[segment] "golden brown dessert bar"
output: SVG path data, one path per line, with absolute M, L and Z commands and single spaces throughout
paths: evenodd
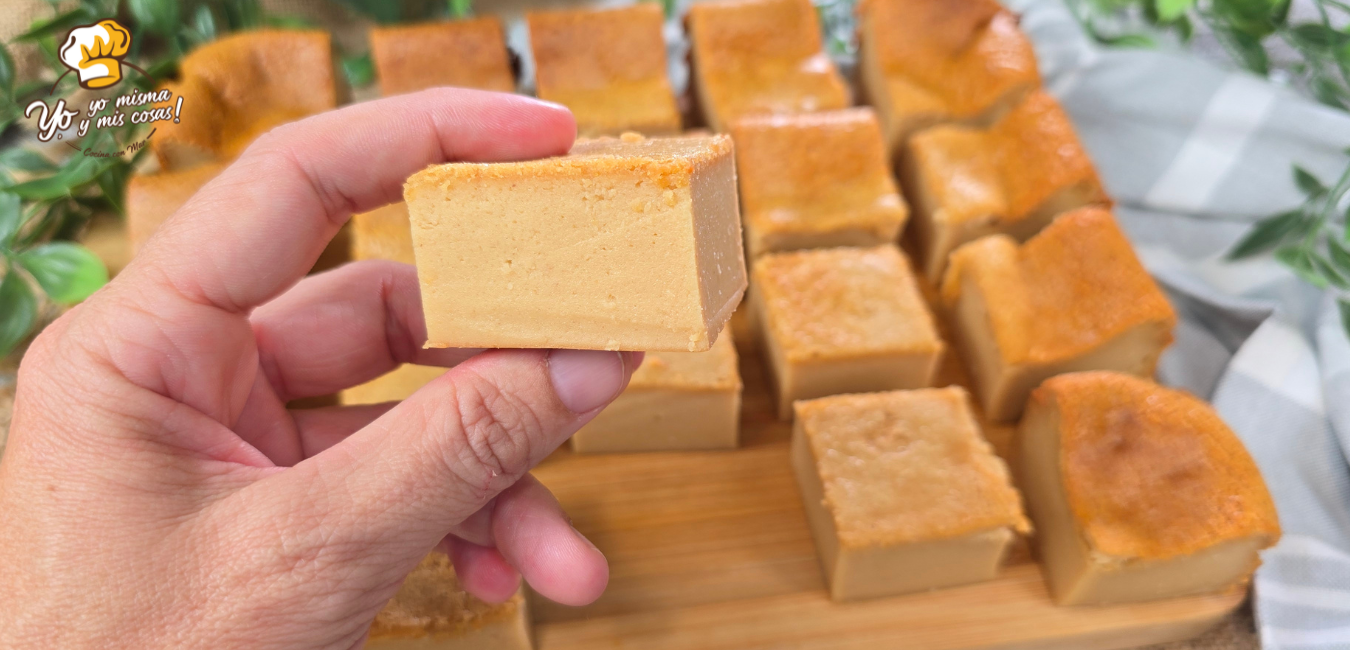
M 729 130 L 736 143 L 736 159 L 748 253 L 751 260 L 767 252 L 838 246 L 871 246 L 896 242 L 909 214 L 893 180 L 875 114 L 869 109 L 861 108 L 808 114 L 752 116 L 737 120 Z
M 366 213 L 352 215 L 352 260 L 384 259 L 410 264 L 414 263 L 411 234 L 411 228 L 406 204 L 400 201 Z
M 1275 508 L 1258 468 L 1244 446 L 1208 403 L 1182 391 L 1168 389 L 1131 375 L 1102 371 L 1066 374 L 1049 379 L 1033 393 L 1018 434 L 1019 474 L 1037 531 L 1036 542 L 1047 582 L 1057 603 L 1068 605 L 1125 603 L 1215 592 L 1243 584 L 1260 563 L 1258 551 L 1273 546 L 1281 534 Z
M 753 310 L 760 324 L 777 394 L 779 418 L 791 418 L 793 401 L 837 394 L 929 387 L 944 347 L 906 259 L 894 244 L 869 248 L 830 248 L 763 255 L 754 265 Z
M 1018 495 L 1010 481 L 1008 469 L 981 435 L 963 388 L 948 388 L 845 395 L 797 402 L 791 457 L 831 596 L 836 601 L 886 596 L 993 579 L 1017 533 L 1030 532 Z
M 500 22 L 494 16 L 470 19 L 371 28 L 369 34 L 372 60 L 375 67 L 381 95 L 390 96 L 440 86 L 450 86 L 506 92 L 512 92 L 516 86 Z
M 897 152 L 906 136 L 924 127 L 951 121 L 986 123 L 1014 104 L 1022 95 L 1039 86 L 1040 78 L 1031 44 L 1018 28 L 1017 19 L 994 0 L 862 0 L 858 7 L 860 27 L 859 63 L 865 96 L 879 113 L 891 152 Z
M 663 12 L 657 3 L 643 3 L 624 8 L 601 10 L 584 9 L 529 12 L 527 16 L 536 74 L 536 94 L 541 99 L 556 102 L 568 107 L 576 118 L 579 136 L 617 135 L 625 131 L 639 132 L 645 135 L 663 135 L 679 133 L 681 118 L 667 74 L 666 50 L 663 35 Z
M 707 351 L 739 302 L 746 286 L 731 139 L 727 136 L 654 138 L 630 135 L 578 142 L 568 156 L 514 163 L 455 163 L 433 166 L 408 179 L 405 188 L 430 347 L 511 347 L 670 351 Z
M 687 26 L 691 42 L 692 84 L 703 118 L 714 131 L 725 131 L 733 120 L 744 115 L 767 113 L 796 113 L 845 108 L 852 103 L 848 88 L 823 49 L 818 18 L 810 0 L 732 0 L 724 2 L 694 4 L 688 11 Z
M 236 33 L 202 46 L 185 56 L 180 63 L 179 81 L 164 85 L 183 97 L 181 122 L 160 122 L 150 142 L 163 170 L 180 170 L 206 162 L 226 161 L 235 157 L 258 136 L 276 126 L 336 107 L 337 97 L 330 38 L 326 31 L 261 30 Z
M 623 393 L 571 438 L 572 451 L 582 453 L 596 453 L 732 449 L 738 447 L 738 439 L 742 385 L 738 370 L 736 352 L 730 334 L 719 337 L 710 350 L 705 352 L 649 352 Z
M 1049 94 L 1037 90 L 988 129 L 952 125 L 936 127 L 916 134 L 906 143 L 899 170 L 914 209 L 916 237 L 923 253 L 925 274 L 936 282 L 946 265 L 949 253 L 961 244 L 986 235 L 1002 233 L 1023 241 L 1036 233 L 1060 213 L 1088 205 L 1109 206 L 1110 202 L 1069 118 Z
M 403 364 L 394 370 L 368 382 L 341 391 L 338 395 L 339 402 L 343 405 L 377 404 L 404 400 L 428 383 L 446 372 L 448 368 Z
M 462 590 L 448 556 L 435 552 L 426 557 L 406 579 L 395 596 L 377 615 L 370 629 L 369 639 L 365 647 L 371 650 L 528 650 L 532 649 L 531 628 L 525 597 L 519 592 L 502 604 L 488 604 Z
M 1048 377 L 1083 370 L 1115 370 L 1151 378 L 1161 352 L 1170 344 L 1177 317 L 1164 294 L 1143 267 L 1110 213 L 1103 209 L 1085 208 L 1059 216 L 1050 226 L 1020 246 L 1007 235 L 988 236 L 965 245 L 954 252 L 942 286 L 941 302 L 951 313 L 958 341 L 986 416 L 993 421 L 1014 420 L 1021 414 L 1029 392 Z

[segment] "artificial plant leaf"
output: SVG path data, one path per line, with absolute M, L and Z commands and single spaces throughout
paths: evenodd
M 29 334 L 37 317 L 37 301 L 30 288 L 19 272 L 12 267 L 0 265 L 0 269 L 6 272 L 0 280 L 0 358 L 6 355 Z
M 151 32 L 163 36 L 171 36 L 177 33 L 180 22 L 179 2 L 175 0 L 127 0 L 127 5 L 132 17 L 138 25 Z
M 218 34 L 215 17 L 209 5 L 201 4 L 194 13 L 193 22 L 193 26 L 197 33 L 206 41 L 214 40 Z
M 34 173 L 42 173 L 55 171 L 58 167 L 54 162 L 32 149 L 15 145 L 0 152 L 0 167 Z
M 0 192 L 0 250 L 7 249 L 14 236 L 23 224 L 23 219 L 21 199 L 17 195 L 7 192 Z
M 1350 337 L 1350 302 L 1345 299 L 1338 299 L 1337 304 L 1338 310 L 1340 314 L 1343 329 L 1346 333 Z
M 363 53 L 342 58 L 341 66 L 350 88 L 357 88 L 365 86 L 373 82 L 375 74 L 372 58 L 369 53 Z
M 6 99 L 12 99 L 14 88 L 16 70 L 15 63 L 6 45 L 0 40 L 0 91 Z
M 1277 246 L 1302 226 L 1306 220 L 1302 210 L 1294 209 L 1257 222 L 1253 227 L 1227 254 L 1228 260 L 1238 260 L 1264 252 Z
M 107 269 L 99 258 L 86 248 L 72 242 L 50 242 L 22 252 L 18 257 L 19 264 L 28 271 L 53 301 L 64 304 L 71 304 L 81 301 L 106 284 L 108 280 Z
M 1275 250 L 1274 257 L 1289 268 L 1304 281 L 1318 288 L 1326 288 L 1327 280 L 1322 277 L 1315 265 L 1309 252 L 1299 246 L 1289 246 Z
M 1297 187 L 1307 196 L 1312 197 L 1320 195 L 1327 191 L 1326 186 L 1314 175 L 1296 163 L 1293 167 L 1293 176 Z
M 1313 267 L 1319 276 L 1329 284 L 1340 289 L 1350 289 L 1350 281 L 1347 277 L 1334 267 L 1328 259 L 1313 252 L 1309 257 Z
M 36 41 L 59 33 L 63 34 L 76 26 L 95 22 L 100 17 L 93 13 L 85 6 L 81 5 L 69 11 L 57 15 L 50 19 L 34 21 L 28 30 L 13 39 L 15 41 Z
M 1155 0 L 1155 10 L 1160 21 L 1166 23 L 1174 21 L 1183 16 L 1195 4 L 1195 0 Z
M 447 0 L 449 12 L 452 18 L 459 19 L 470 17 L 473 13 L 472 0 Z

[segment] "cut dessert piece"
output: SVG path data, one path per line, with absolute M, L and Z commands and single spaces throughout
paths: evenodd
M 406 203 L 400 202 L 365 213 L 352 215 L 352 260 L 385 259 L 410 264 L 415 263 L 412 245 L 411 229 Z
M 986 235 L 1002 233 L 1023 241 L 1036 233 L 1060 213 L 1093 204 L 1110 205 L 1094 167 L 1078 139 L 1069 118 L 1050 95 L 1037 90 L 987 130 L 955 125 L 937 127 L 918 133 L 907 141 L 900 163 L 901 176 L 914 207 L 916 235 L 925 258 L 923 264 L 927 276 L 936 282 L 940 278 L 950 252 L 960 245 Z
M 336 107 L 337 99 L 330 39 L 326 31 L 263 30 L 234 33 L 202 46 L 185 56 L 179 65 L 180 81 L 164 85 L 184 100 L 180 122 L 157 122 L 157 132 L 150 142 L 163 170 L 180 170 L 205 162 L 231 160 L 258 136 L 276 126 Z
M 1275 507 L 1257 467 L 1245 447 L 1208 404 L 1194 396 L 1126 374 L 1100 371 L 1067 374 L 1049 379 L 1033 393 L 1018 434 L 1018 471 L 1037 530 L 1036 541 L 1045 577 L 1056 602 L 1067 605 L 1124 603 L 1216 592 L 1244 582 L 1260 563 L 1258 551 L 1273 546 L 1281 535 Z
M 183 171 L 148 174 L 134 174 L 128 181 L 125 193 L 127 228 L 133 254 L 138 251 L 155 231 L 202 187 L 221 172 L 226 167 L 226 163 L 208 163 Z
M 759 258 L 754 266 L 753 310 L 759 320 L 776 387 L 779 418 L 791 418 L 793 401 L 837 394 L 929 387 L 944 347 L 906 259 L 895 245 L 885 245 L 871 248 L 834 248 L 770 254 Z
M 371 626 L 366 648 L 370 650 L 529 650 L 533 647 L 526 601 L 520 591 L 502 604 L 488 604 L 462 590 L 448 556 L 434 551 L 407 577 L 395 596 L 377 615 Z
M 749 259 L 768 252 L 839 246 L 871 246 L 896 242 L 907 217 L 907 209 L 893 181 L 874 112 L 865 108 L 807 114 L 752 116 L 735 121 L 730 131 L 736 143 L 736 157 Z
M 852 103 L 848 88 L 823 48 L 817 16 L 810 0 L 735 0 L 726 2 L 695 4 L 688 9 L 687 24 L 691 43 L 692 85 L 704 119 L 714 131 L 725 131 L 734 119 L 744 115 L 766 113 L 796 113 L 845 108 Z
M 1085 208 L 1059 216 L 1052 224 L 1021 246 L 1005 235 L 988 236 L 955 250 L 942 285 L 942 303 L 951 313 L 956 334 L 986 417 L 993 421 L 1010 421 L 1020 416 L 1030 391 L 1051 375 L 1083 370 L 1114 370 L 1152 377 L 1160 354 L 1170 344 L 1176 316 L 1166 297 L 1142 266 L 1111 214 L 1101 208 Z
M 341 391 L 338 396 L 340 404 L 345 405 L 375 404 L 404 400 L 431 381 L 445 373 L 449 369 L 442 367 L 421 366 L 412 364 L 403 364 L 394 370 L 368 382 Z
M 1041 83 L 1031 42 L 1020 31 L 1015 17 L 994 0 L 863 0 L 859 5 L 859 64 L 864 94 L 879 113 L 891 152 L 896 152 L 908 134 L 937 123 L 957 121 L 979 124 L 988 123 Z
M 836 601 L 878 597 L 993 579 L 1016 533 L 1030 532 L 1017 494 L 1010 481 L 1008 469 L 980 434 L 963 388 L 947 388 L 836 396 L 797 402 L 791 456 L 802 497 L 832 598 Z
M 670 351 L 707 351 L 739 302 L 746 286 L 731 138 L 724 136 L 645 139 L 628 133 L 623 138 L 579 141 L 568 156 L 517 163 L 454 163 L 430 167 L 408 179 L 405 188 L 430 347 L 508 347 Z
M 494 16 L 470 19 L 375 27 L 369 31 L 371 55 L 376 71 L 381 95 L 390 96 L 440 86 L 452 86 L 506 92 L 514 92 L 515 82 L 500 22 Z
M 710 350 L 705 352 L 648 352 L 623 393 L 571 438 L 572 451 L 583 453 L 639 452 L 654 451 L 729 449 L 737 448 L 742 386 L 731 336 L 720 336 Z
M 662 11 L 659 5 L 646 3 L 623 8 L 603 10 L 585 9 L 529 12 L 528 21 L 536 73 L 536 93 L 538 98 L 566 105 L 576 118 L 579 136 L 590 137 L 633 131 L 649 135 L 675 134 L 681 129 L 681 118 L 668 77 Z

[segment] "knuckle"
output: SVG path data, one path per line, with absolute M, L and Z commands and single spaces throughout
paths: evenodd
M 539 418 L 525 401 L 487 378 L 468 371 L 456 386 L 453 402 L 459 412 L 458 432 L 461 444 L 456 445 L 451 454 L 452 469 L 468 482 L 486 487 L 498 477 L 507 477 L 512 481 L 528 471 L 531 457 L 531 441 L 539 437 L 542 427 Z

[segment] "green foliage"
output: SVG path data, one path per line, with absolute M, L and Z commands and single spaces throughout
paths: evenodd
M 49 242 L 24 251 L 17 256 L 18 265 L 28 272 L 52 300 L 64 304 L 72 304 L 83 300 L 108 282 L 107 270 L 100 259 L 83 246 L 70 242 Z
M 12 265 L 7 262 L 0 263 L 0 270 L 4 270 L 4 275 L 0 279 L 0 314 L 4 314 L 0 321 L 0 355 L 8 354 L 16 345 L 26 337 L 36 321 L 37 313 L 37 301 L 31 289 L 19 273 L 13 271 Z

